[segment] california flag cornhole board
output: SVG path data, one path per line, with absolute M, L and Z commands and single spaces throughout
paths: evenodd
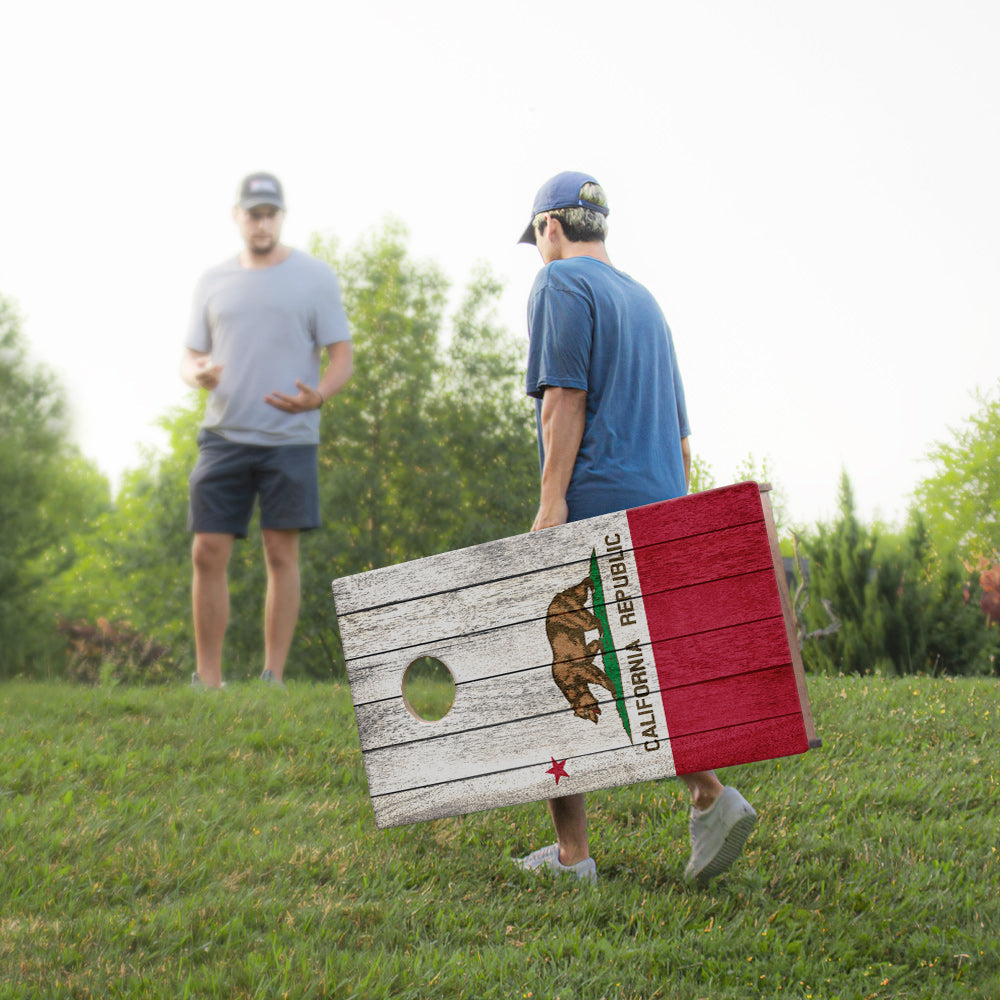
M 467 548 L 339 579 L 333 588 L 369 789 L 379 828 L 805 752 L 817 744 L 766 486 L 744 483 Z M 453 708 L 437 722 L 422 721 L 409 711 L 401 691 L 406 667 L 420 657 L 435 657 L 447 666 L 456 682 Z

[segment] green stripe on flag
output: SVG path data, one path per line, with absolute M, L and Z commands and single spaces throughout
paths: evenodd
M 616 689 L 616 707 L 626 732 L 632 742 L 630 724 L 625 704 L 621 675 L 621 671 L 609 625 L 603 592 L 603 588 L 596 554 L 596 550 L 592 550 L 590 565 L 590 576 L 594 590 L 593 611 L 601 626 L 601 635 L 600 639 L 603 650 L 602 657 L 605 673 Z

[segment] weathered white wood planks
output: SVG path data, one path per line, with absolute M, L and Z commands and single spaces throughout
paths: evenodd
M 386 826 L 800 752 L 814 735 L 771 515 L 757 484 L 747 483 L 384 568 L 335 581 L 333 588 L 376 823 Z M 416 719 L 404 705 L 401 682 L 410 662 L 431 655 L 446 664 L 456 681 L 455 703 L 448 715 L 433 724 Z

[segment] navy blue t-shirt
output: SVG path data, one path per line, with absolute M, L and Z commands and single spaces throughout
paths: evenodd
M 541 400 L 546 386 L 582 389 L 587 392 L 586 426 L 566 497 L 571 521 L 684 495 L 687 491 L 680 440 L 690 434 L 682 384 L 670 330 L 655 299 L 647 289 L 627 275 L 592 257 L 579 257 L 551 262 L 538 273 L 528 303 L 529 347 L 526 389 L 535 398 L 541 466 L 545 460 L 541 431 Z

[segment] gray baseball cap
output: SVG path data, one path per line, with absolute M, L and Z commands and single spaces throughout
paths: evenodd
M 283 211 L 285 207 L 282 188 L 278 179 L 270 173 L 258 172 L 249 175 L 243 179 L 240 188 L 238 205 L 244 209 L 250 209 L 262 205 L 271 205 Z

